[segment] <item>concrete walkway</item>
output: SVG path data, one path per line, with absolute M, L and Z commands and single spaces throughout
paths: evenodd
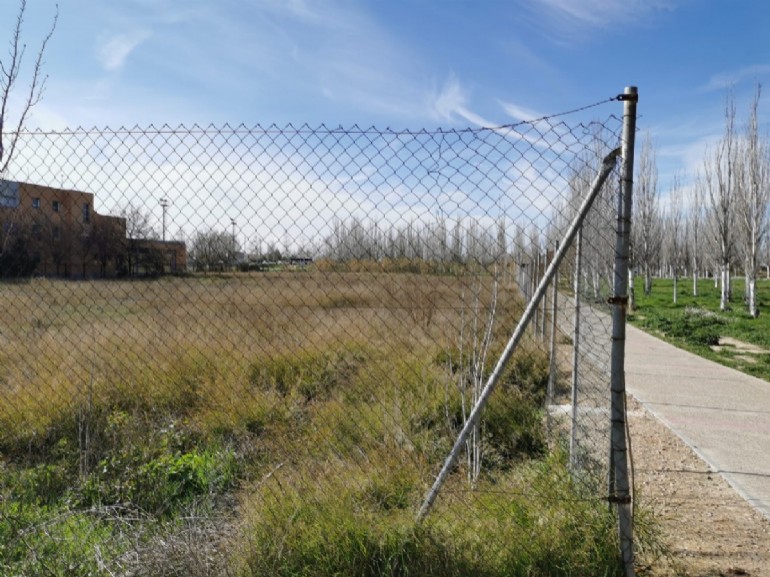
M 676 348 L 633 327 L 627 326 L 626 381 L 627 390 L 694 449 L 714 470 L 719 473 L 750 503 L 770 519 L 770 383 L 744 374 Z

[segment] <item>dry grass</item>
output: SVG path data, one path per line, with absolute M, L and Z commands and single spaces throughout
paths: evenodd
M 25 415 L 65 406 L 74 399 L 82 399 L 93 391 L 151 384 L 159 396 L 165 386 L 177 386 L 175 375 L 193 373 L 202 379 L 213 399 L 227 392 L 242 393 L 250 366 L 259 359 L 294 356 L 356 346 L 391 352 L 403 347 L 415 351 L 448 347 L 458 333 L 467 278 L 365 273 L 269 273 L 263 274 L 164 279 L 145 282 L 71 282 L 39 279 L 0 286 L 0 304 L 6 312 L 0 333 L 2 378 L 0 420 L 9 426 Z
M 95 527 L 80 559 L 86 575 L 94 552 L 112 550 L 113 570 L 127 559 L 148 560 L 162 574 L 168 569 L 161 561 L 190 547 L 184 540 L 207 534 L 218 544 L 210 567 L 202 558 L 195 562 L 199 575 L 221 574 L 226 565 L 243 575 L 292 574 L 295 569 L 322 559 L 330 574 L 363 562 L 403 575 L 402 561 L 412 563 L 413 574 L 431 574 L 434 561 L 452 575 L 485 567 L 473 550 L 479 534 L 491 533 L 485 552 L 497 550 L 497 568 L 484 568 L 490 576 L 520 571 L 547 574 L 532 565 L 550 558 L 578 560 L 550 550 L 553 533 L 572 525 L 570 514 L 586 519 L 600 541 L 609 535 L 606 520 L 588 505 L 567 515 L 550 509 L 542 520 L 550 528 L 527 551 L 535 561 L 509 560 L 505 543 L 494 540 L 506 511 L 503 501 L 514 499 L 527 509 L 536 472 L 521 474 L 516 467 L 544 450 L 539 409 L 548 363 L 545 354 L 531 341 L 518 352 L 486 416 L 485 475 L 470 494 L 463 473 L 452 477 L 435 525 L 414 528 L 414 511 L 454 440 L 461 420 L 458 373 L 460 335 L 473 340 L 467 319 L 476 294 L 484 307 L 491 301 L 492 277 L 326 270 L 164 278 L 153 281 L 71 282 L 41 279 L 0 285 L 0 304 L 7 312 L 0 328 L 0 452 L 7 475 L 0 485 L 0 505 L 6 507 L 47 505 L 27 521 L 10 526 L 9 547 L 28 563 L 30 546 L 13 536 L 32 523 L 43 527 L 63 507 L 77 527 Z M 523 307 L 514 289 L 504 286 L 498 297 L 492 358 L 501 349 Z M 320 539 L 328 528 L 339 537 L 340 566 L 325 548 L 303 547 L 290 539 Z M 122 514 L 105 519 L 79 518 L 81 508 L 141 513 L 137 534 Z M 605 545 L 588 540 L 590 547 L 579 553 L 583 568 L 606 562 Z M 239 500 L 235 515 L 225 523 L 209 522 L 222 498 Z M 276 538 L 296 554 L 285 563 L 269 543 Z M 537 524 L 536 513 L 508 537 L 517 538 Z M 560 479 L 557 501 L 575 488 Z M 192 525 L 184 514 L 192 509 L 206 513 Z M 464 524 L 463 513 L 493 516 Z

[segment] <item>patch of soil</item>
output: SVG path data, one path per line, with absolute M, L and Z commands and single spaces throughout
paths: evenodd
M 719 344 L 710 347 L 712 351 L 719 352 L 728 349 L 741 353 L 762 354 L 770 353 L 770 350 L 730 337 L 723 337 L 725 336 L 719 338 Z
M 630 434 L 637 502 L 653 513 L 655 522 L 661 530 L 669 551 L 667 557 L 639 560 L 651 566 L 639 568 L 639 574 L 659 576 L 676 574 L 691 577 L 731 577 L 735 576 L 770 577 L 770 521 L 746 502 L 720 475 L 715 473 L 679 438 L 634 399 L 629 397 L 628 401 Z

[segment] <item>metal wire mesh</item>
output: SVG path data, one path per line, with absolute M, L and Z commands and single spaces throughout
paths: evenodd
M 605 120 L 571 124 L 557 117 L 491 129 L 399 131 L 369 129 L 206 127 L 35 132 L 18 135 L 17 154 L 2 184 L 0 367 L 1 565 L 8 575 L 46 574 L 68 566 L 74 574 L 300 575 L 325 566 L 351 574 L 493 574 L 521 564 L 534 574 L 545 557 L 586 570 L 605 562 L 595 533 L 612 534 L 606 515 L 606 478 L 609 329 L 605 308 L 613 255 L 615 185 L 607 187 L 584 226 L 582 263 L 575 293 L 575 250 L 560 269 L 556 333 L 552 333 L 553 297 L 538 311 L 429 519 L 415 526 L 414 515 L 528 300 L 601 160 L 619 141 L 620 119 L 610 114 Z M 575 557 L 543 544 L 555 535 L 592 542 Z M 576 408 L 572 409 L 572 353 L 577 344 Z M 579 339 L 574 333 L 575 295 L 582 295 Z M 339 543 L 354 543 L 346 558 Z

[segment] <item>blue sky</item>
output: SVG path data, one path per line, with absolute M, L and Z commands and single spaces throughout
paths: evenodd
M 45 99 L 35 112 L 31 125 L 47 128 L 194 123 L 370 125 L 395 128 L 452 127 L 510 123 L 531 116 L 551 114 L 610 97 L 632 83 L 640 89 L 640 128 L 650 131 L 658 148 L 663 173 L 676 167 L 693 170 L 704 142 L 720 134 L 726 90 L 732 86 L 740 113 L 746 108 L 755 81 L 766 82 L 770 73 L 770 4 L 759 0 L 143 0 L 60 0 L 60 21 L 45 62 L 49 80 Z M 54 0 L 30 0 L 25 36 L 33 49 L 53 13 Z M 6 0 L 0 9 L 0 22 L 9 24 L 16 1 Z M 762 109 L 770 111 L 769 94 Z
M 45 129 L 144 125 L 213 124 L 371 126 L 397 129 L 454 128 L 504 124 L 565 111 L 614 96 L 629 84 L 640 87 L 639 128 L 650 132 L 657 147 L 662 181 L 679 169 L 691 178 L 702 159 L 704 146 L 721 134 L 726 93 L 733 90 L 741 119 L 745 117 L 756 81 L 767 84 L 770 73 L 770 4 L 762 0 L 122 0 L 59 0 L 60 21 L 46 58 L 47 92 L 28 124 Z M 31 52 L 42 37 L 54 10 L 55 0 L 29 0 L 25 34 Z M 6 0 L 0 5 L 0 34 L 7 34 L 17 2 Z M 764 125 L 770 117 L 770 86 L 760 109 Z

